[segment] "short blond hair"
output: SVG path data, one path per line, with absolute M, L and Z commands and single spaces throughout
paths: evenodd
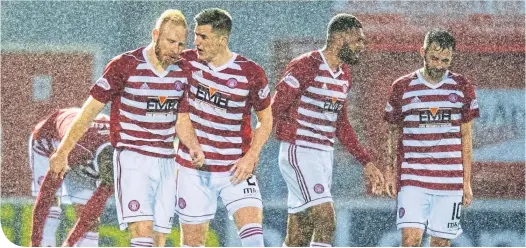
M 176 25 L 180 25 L 186 28 L 187 28 L 187 23 L 185 17 L 181 11 L 179 10 L 173 9 L 169 9 L 165 11 L 164 11 L 158 19 L 156 23 L 155 29 L 156 28 L 160 30 L 161 30 L 165 23 L 170 22 L 174 23 Z

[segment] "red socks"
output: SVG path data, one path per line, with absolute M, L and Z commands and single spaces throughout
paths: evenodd
M 32 223 L 32 233 L 31 238 L 32 246 L 40 246 L 42 240 L 44 225 L 46 220 L 55 195 L 57 191 L 60 187 L 62 183 L 63 179 L 56 178 L 48 171 L 43 181 L 39 192 L 37 196 L 33 210 Z
M 114 193 L 114 187 L 103 184 L 101 184 L 96 190 L 93 195 L 88 201 L 83 210 L 77 222 L 73 228 L 64 242 L 63 245 L 64 246 L 72 247 L 82 238 L 85 233 L 91 229 L 93 224 L 99 216 L 103 213 L 104 209 L 106 203 L 108 198 Z

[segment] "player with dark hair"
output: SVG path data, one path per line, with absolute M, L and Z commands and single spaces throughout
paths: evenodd
M 294 59 L 288 64 L 284 75 L 276 87 L 276 92 L 273 98 L 272 109 L 277 139 L 281 141 L 279 157 L 279 168 L 288 188 L 288 216 L 287 235 L 283 246 L 332 246 L 336 227 L 336 218 L 331 191 L 334 143 L 336 137 L 344 146 L 364 167 L 364 172 L 372 187 L 373 194 L 379 194 L 383 188 L 378 186 L 383 185 L 383 177 L 372 161 L 369 155 L 360 144 L 350 123 L 347 112 L 348 101 L 347 97 L 351 87 L 351 73 L 349 66 L 357 63 L 365 44 L 365 38 L 360 21 L 354 16 L 347 14 L 338 14 L 332 18 L 328 26 L 326 44 L 325 48 L 307 53 Z
M 470 205 L 473 197 L 471 186 L 472 136 L 472 120 L 480 115 L 473 85 L 464 76 L 449 71 L 455 46 L 455 38 L 447 31 L 436 29 L 427 33 L 420 54 L 424 61 L 424 67 L 399 78 L 392 84 L 389 99 L 385 111 L 385 119 L 389 124 L 389 156 L 391 161 L 386 171 L 386 193 L 397 200 L 397 228 L 402 230 L 402 246 L 420 246 L 424 230 L 431 236 L 431 247 L 450 246 L 450 240 L 463 233 L 460 225 L 461 209 Z
M 192 63 L 195 71 L 190 82 L 188 94 L 190 108 L 187 113 L 179 112 L 180 118 L 191 120 L 206 158 L 203 167 L 195 167 L 191 163 L 187 141 L 184 137 L 180 137 L 180 144 L 176 159 L 180 166 L 177 182 L 177 192 L 178 198 L 177 211 L 182 229 L 182 246 L 203 246 L 210 221 L 216 213 L 218 196 L 221 198 L 229 213 L 234 220 L 243 246 L 263 246 L 262 211 L 261 195 L 254 171 L 262 148 L 270 135 L 272 124 L 272 118 L 270 105 L 269 88 L 265 74 L 262 68 L 254 62 L 240 55 L 230 51 L 228 46 L 232 24 L 232 18 L 226 11 L 219 9 L 205 9 L 195 17 L 194 42 L 197 49 L 184 52 L 182 56 Z M 256 113 L 259 123 L 253 134 L 251 125 L 252 109 Z M 185 125 L 177 125 L 177 131 L 186 129 Z

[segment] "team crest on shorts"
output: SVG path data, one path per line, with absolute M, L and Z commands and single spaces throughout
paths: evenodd
M 134 212 L 138 211 L 140 207 L 140 203 L 138 201 L 134 200 L 133 200 L 129 202 L 128 206 L 130 210 Z
M 315 193 L 320 194 L 324 192 L 324 187 L 323 185 L 318 183 L 318 185 L 317 183 L 314 187 L 314 192 L 317 192 Z
M 228 78 L 227 85 L 230 88 L 234 88 L 236 87 L 238 82 L 237 81 L 235 78 L 230 78 L 229 80 Z
M 186 202 L 183 198 L 179 198 L 178 204 L 180 209 L 184 209 L 186 206 Z
M 177 91 L 181 91 L 183 88 L 183 83 L 180 81 L 176 81 L 175 84 L 175 88 Z
M 398 215 L 399 213 L 399 218 L 402 218 L 405 214 L 405 210 L 402 206 L 402 208 L 400 208 L 398 212 L 399 212 Z

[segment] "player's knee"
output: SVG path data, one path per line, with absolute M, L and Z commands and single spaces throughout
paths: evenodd
M 248 224 L 253 223 L 257 223 L 261 224 L 263 218 L 262 209 L 257 207 L 245 207 L 238 209 L 234 214 L 234 219 L 238 228 L 240 228 L 245 225 Z
M 405 247 L 418 247 L 422 244 L 421 243 L 422 238 L 420 237 L 411 236 L 407 236 L 402 238 L 402 246 Z
M 305 227 L 298 227 L 293 230 L 290 229 L 292 228 L 288 228 L 287 233 L 286 239 L 285 240 L 285 244 L 290 247 L 308 247 L 310 243 L 312 236 L 312 232 L 307 232 L 305 231 Z
M 292 213 L 288 215 L 287 228 L 287 233 L 285 243 L 287 246 L 296 247 L 308 247 L 312 236 L 313 228 L 312 224 L 310 221 L 307 211 L 296 213 Z
M 311 207 L 309 211 L 310 218 L 313 222 L 314 227 L 321 227 L 326 230 L 328 231 L 332 231 L 334 232 L 336 228 L 336 216 L 332 203 L 325 203 Z
M 424 229 L 410 227 L 412 228 L 402 228 L 402 246 L 405 247 L 413 247 L 420 246 L 422 242 L 423 230 Z
M 305 229 L 310 226 L 311 223 L 310 223 L 308 214 L 305 212 L 302 212 L 298 213 L 290 214 L 288 215 L 287 226 L 287 232 L 293 235 L 300 235 L 304 229 Z
M 288 232 L 287 234 L 285 244 L 286 242 L 287 246 L 294 247 L 304 247 L 309 246 L 311 238 L 312 238 L 312 232 L 305 232 L 300 228 L 298 228 L 298 231 Z
M 206 239 L 206 234 L 208 231 L 208 222 L 204 223 L 198 224 L 182 224 L 181 227 L 182 231 L 181 240 L 181 245 L 193 247 L 197 247 L 204 246 Z
M 196 247 L 200 247 L 204 246 L 206 239 L 206 233 L 204 234 L 198 233 L 186 232 L 185 234 L 184 232 L 181 238 L 181 243 L 183 246 Z
M 431 246 L 434 247 L 447 247 L 451 246 L 451 241 L 448 239 L 441 238 L 437 237 L 431 237 Z
M 166 242 L 167 234 L 158 232 L 154 232 L 154 247 L 164 247 Z
M 139 222 L 129 223 L 129 228 L 132 238 L 135 237 L 152 237 L 153 235 L 153 221 L 141 221 Z
M 323 216 L 327 218 L 324 218 L 314 219 L 314 226 L 315 232 L 319 233 L 322 235 L 326 235 L 331 236 L 335 233 L 336 229 L 336 221 L 334 217 L 332 216 Z

